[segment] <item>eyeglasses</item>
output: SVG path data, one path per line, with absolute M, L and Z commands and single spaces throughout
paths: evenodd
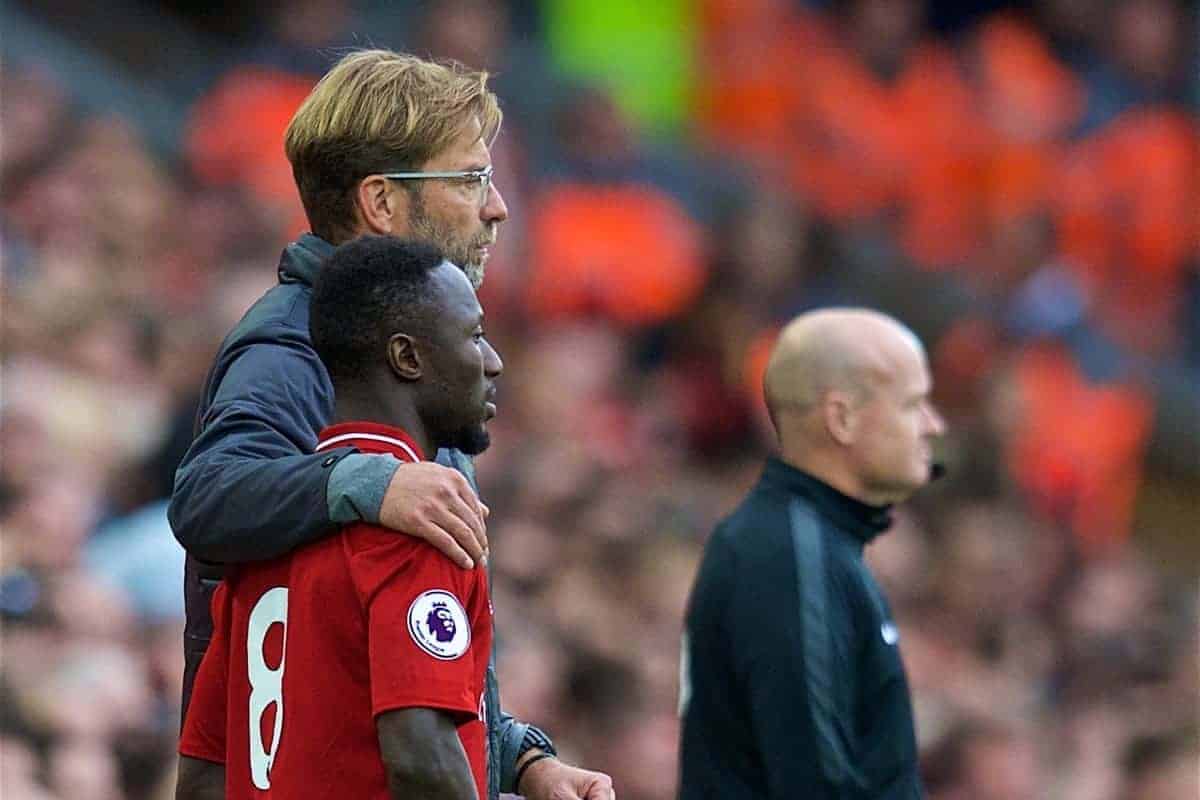
M 478 203 L 481 208 L 486 204 L 491 184 L 493 172 L 493 166 L 489 165 L 483 169 L 458 171 L 402 172 L 380 173 L 385 178 L 397 180 L 445 179 L 461 181 L 464 185 L 473 186 L 478 193 Z

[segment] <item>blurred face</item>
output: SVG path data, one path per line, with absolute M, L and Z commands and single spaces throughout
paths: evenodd
M 468 64 L 494 70 L 506 44 L 508 25 L 506 5 L 485 0 L 460 0 L 431 5 L 424 36 L 429 51 Z
M 1195 797 L 1200 786 L 1196 770 L 1197 759 L 1200 754 L 1193 748 L 1174 755 L 1167 763 L 1159 765 L 1154 769 L 1134 782 L 1128 796 L 1133 800 L 1159 800 L 1163 798 L 1174 798 Z
M 887 71 L 896 69 L 907 50 L 918 40 L 924 15 L 923 0 L 860 0 L 852 6 L 851 19 L 855 39 L 873 67 Z
M 467 278 L 456 266 L 446 263 L 434 270 L 432 277 L 437 287 L 443 311 L 433 334 L 418 345 L 428 386 L 421 399 L 421 417 L 437 447 L 455 448 L 469 455 L 482 453 L 491 444 L 486 425 L 496 412 L 494 380 L 502 373 L 503 363 L 484 336 L 483 311 Z
M 497 237 L 499 225 L 508 218 L 507 208 L 496 186 L 490 182 L 484 190 L 477 181 L 452 179 L 424 179 L 405 187 L 395 184 L 395 191 L 408 192 L 409 200 L 408 206 L 407 231 L 396 231 L 397 235 L 411 236 L 432 242 L 444 251 L 448 259 L 465 270 L 473 286 L 478 287 L 482 283 L 485 265 Z M 420 171 L 430 172 L 479 170 L 492 165 L 489 149 L 481 136 L 481 127 L 478 120 L 472 120 L 456 140 L 443 152 L 420 167 Z
M 1169 82 L 1175 73 L 1180 42 L 1180 33 L 1187 28 L 1181 24 L 1178 6 L 1168 0 L 1130 0 L 1117 7 L 1113 28 L 1116 56 L 1129 71 L 1149 81 Z
M 967 772 L 970 789 L 970 796 L 979 800 L 1015 800 L 1036 796 L 1039 786 L 1043 785 L 1039 775 L 1038 756 L 1032 741 L 1017 735 L 1007 736 L 1001 735 L 981 740 L 970 747 L 967 756 Z
M 856 422 L 852 456 L 858 477 L 870 502 L 887 503 L 905 499 L 929 480 L 932 463 L 932 441 L 944 433 L 944 422 L 929 400 L 932 384 L 924 352 L 914 343 L 898 345 L 891 360 L 892 372 L 886 379 L 878 381 L 867 397 L 855 411 Z

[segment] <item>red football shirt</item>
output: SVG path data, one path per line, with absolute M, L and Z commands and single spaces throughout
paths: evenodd
M 485 680 L 492 640 L 492 615 L 485 569 L 463 570 L 423 541 L 365 524 L 356 524 L 280 558 L 233 569 L 213 598 L 214 636 L 200 668 L 180 744 L 180 754 L 226 764 L 226 799 L 288 798 L 389 800 L 374 718 L 390 710 L 417 707 L 443 709 L 459 719 L 458 733 L 469 759 L 480 799 L 487 796 Z M 332 426 L 321 433 L 318 450 L 351 445 L 367 453 L 389 453 L 406 462 L 421 460 L 420 448 L 400 430 L 368 422 Z

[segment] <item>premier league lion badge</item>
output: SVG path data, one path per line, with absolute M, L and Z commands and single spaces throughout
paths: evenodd
M 432 656 L 442 660 L 453 660 L 462 656 L 469 647 L 471 634 L 469 621 L 462 605 L 453 594 L 445 590 L 429 590 L 419 595 L 410 606 L 407 617 L 408 629 L 415 643 L 423 650 Z

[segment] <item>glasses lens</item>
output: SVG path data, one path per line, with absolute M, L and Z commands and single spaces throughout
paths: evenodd
M 485 205 L 490 191 L 491 175 L 487 173 L 480 174 L 478 192 L 479 190 L 479 204 L 481 208 Z

